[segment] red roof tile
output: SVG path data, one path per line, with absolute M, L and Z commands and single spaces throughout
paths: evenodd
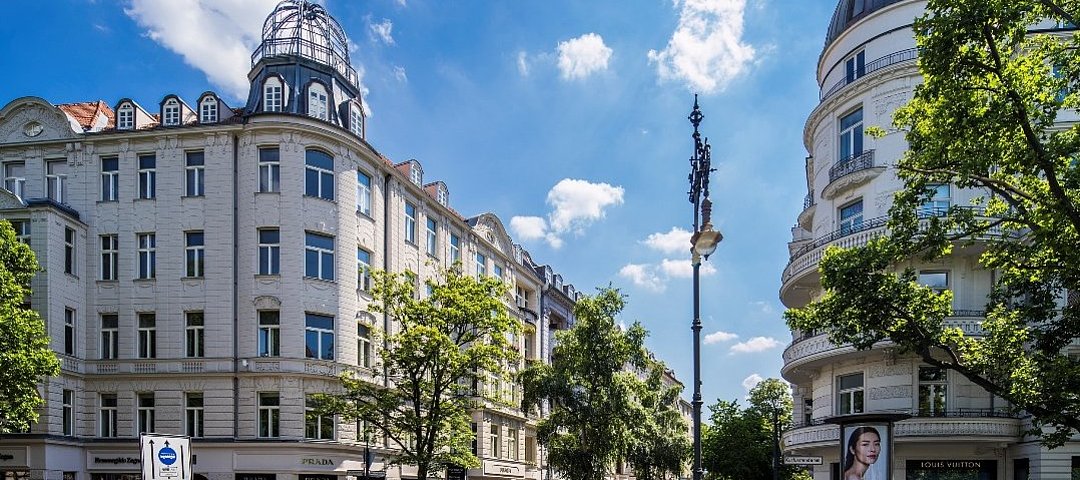
M 76 121 L 82 127 L 84 131 L 93 128 L 95 121 L 100 114 L 104 114 L 107 119 L 107 123 L 103 128 L 109 128 L 115 125 L 115 114 L 111 107 L 101 100 L 91 102 L 82 102 L 57 105 L 57 108 L 64 112 Z

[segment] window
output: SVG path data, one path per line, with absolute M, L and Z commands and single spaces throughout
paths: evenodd
M 427 240 L 427 254 L 433 256 L 437 256 L 437 228 L 436 221 L 431 218 L 427 218 L 426 222 L 427 230 L 426 234 Z
M 305 195 L 320 198 L 327 200 L 334 200 L 334 159 L 328 154 L 318 150 L 306 150 L 306 182 Z
M 861 229 L 863 218 L 863 205 L 861 199 L 857 201 L 841 208 L 839 212 L 840 224 L 840 232 L 844 235 L 856 232 Z
M 261 357 L 275 357 L 280 356 L 280 311 L 258 311 L 259 322 L 258 341 L 258 355 Z
M 204 187 L 205 181 L 205 155 L 203 151 L 194 151 L 192 152 L 186 152 L 185 169 L 185 184 L 186 188 L 185 193 L 186 196 L 203 196 L 205 193 Z
M 64 327 L 64 353 L 67 355 L 76 355 L 76 311 L 70 308 L 65 308 Z
M 370 328 L 365 322 L 358 322 L 357 338 L 358 344 L 358 356 L 357 365 L 363 367 L 371 367 L 371 335 Z
M 452 262 L 460 262 L 461 260 L 460 237 L 455 234 L 450 234 L 450 256 Z
M 332 415 L 321 415 L 317 414 L 314 408 L 310 405 L 313 401 L 310 395 L 305 401 L 305 438 L 311 439 L 330 440 L 334 439 L 334 420 Z
M 209 96 L 204 98 L 200 104 L 200 123 L 214 123 L 218 121 L 218 103 L 215 97 Z
M 501 265 L 497 264 L 496 264 L 494 265 L 493 266 L 493 273 L 495 278 L 501 280 L 503 279 L 503 269 Z
M 73 390 L 64 389 L 62 395 L 62 431 L 64 436 L 72 436 L 74 433 L 74 412 L 75 394 Z
M 114 359 L 118 358 L 118 316 L 115 314 L 101 314 L 101 359 Z
M 406 202 L 405 205 L 405 241 L 416 245 L 416 234 L 417 224 L 416 207 L 412 203 Z
M 536 462 L 536 437 L 532 436 L 525 436 L 525 462 L 535 464 Z
M 418 186 L 422 186 L 422 180 L 423 172 L 421 167 L 419 163 L 414 160 L 411 162 L 410 169 L 410 179 L 414 184 Z
M 358 289 L 368 291 L 371 289 L 371 253 L 361 248 L 357 248 L 357 263 L 358 285 Z
M 139 264 L 138 279 L 151 279 L 156 278 L 156 235 L 153 233 L 138 234 L 138 245 L 139 249 L 138 254 Z
M 478 278 L 486 277 L 486 257 L 483 255 L 478 253 L 476 256 L 476 274 Z
M 10 223 L 15 233 L 17 241 L 29 245 L 30 244 L 31 228 L 31 222 L 27 219 L 25 220 L 9 220 Z
M 521 308 L 528 308 L 528 293 L 524 288 L 520 286 L 516 288 L 516 298 L 515 298 L 517 306 Z
M 803 425 L 808 426 L 812 424 L 813 412 L 813 400 L 811 399 L 804 398 L 803 403 L 804 403 L 803 410 Z
M 275 147 L 259 148 L 259 192 L 280 192 L 280 153 L 279 148 Z
M 204 233 L 200 231 L 185 232 L 185 241 L 186 277 L 203 277 L 205 272 L 205 260 Z
M 76 275 L 76 233 L 74 229 L 65 227 L 65 255 L 64 259 L 65 263 L 65 273 Z
M 141 393 L 137 395 L 137 433 L 153 433 L 155 430 L 155 398 L 153 393 Z
M 472 453 L 477 456 L 481 455 L 478 449 L 478 426 L 476 422 L 471 422 L 470 424 L 473 435 L 472 444 Z
M 99 400 L 100 404 L 99 415 L 99 437 L 117 437 L 117 399 L 116 394 L 100 394 Z
M 490 428 L 489 435 L 489 453 L 492 458 L 501 458 L 501 451 L 500 426 L 492 424 Z
M 66 191 L 68 167 L 65 160 L 46 161 L 46 174 L 47 194 L 48 198 L 58 203 L 65 203 L 67 199 Z
M 204 437 L 204 398 L 202 393 L 185 393 L 185 432 L 188 437 Z
M 25 162 L 9 162 L 4 164 L 4 169 L 5 179 L 4 188 L 10 192 L 21 198 L 24 196 L 26 179 L 25 176 Z
M 951 188 L 949 184 L 933 184 L 926 187 L 929 199 L 919 206 L 918 215 L 922 217 L 939 216 L 943 216 L 947 214 L 951 204 Z
M 507 458 L 515 461 L 520 459 L 518 445 L 518 429 L 508 428 L 507 433 Z
M 275 77 L 270 77 L 264 82 L 263 95 L 263 110 L 267 112 L 281 112 L 283 109 L 282 83 L 280 79 Z
M 305 251 L 306 263 L 305 276 L 330 281 L 334 281 L 334 237 L 307 232 L 306 235 L 306 246 Z
M 841 118 L 840 123 L 840 131 L 839 142 L 840 146 L 838 163 L 842 163 L 852 159 L 862 154 L 863 150 L 863 110 L 860 108 L 855 111 Z
M 139 199 L 152 199 L 156 197 L 156 156 L 153 154 L 146 154 L 138 156 L 139 168 L 138 172 L 139 178 Z
M 178 101 L 174 99 L 169 99 L 164 105 L 162 118 L 164 126 L 175 126 L 180 124 L 180 106 Z
M 920 415 L 926 415 L 935 416 L 944 415 L 947 409 L 947 375 L 945 369 L 934 367 L 919 367 L 919 411 Z
M 357 212 L 370 216 L 372 207 L 371 177 L 363 172 L 357 171 Z
M 323 120 L 328 120 L 328 103 L 326 89 L 321 84 L 313 83 L 308 88 L 308 112 L 309 116 Z
M 936 293 L 941 293 L 949 289 L 949 280 L 947 271 L 919 271 L 918 276 L 918 283 L 931 289 Z
M 846 60 L 845 64 L 846 76 L 846 82 L 850 83 L 859 78 L 865 75 L 865 51 L 861 51 L 852 57 Z
M 279 423 L 280 425 L 280 401 L 279 394 L 275 392 L 260 392 L 258 395 L 258 419 L 259 425 L 258 436 L 265 438 L 275 438 L 280 436 Z
M 864 394 L 863 373 L 844 375 L 837 377 L 838 386 L 839 408 L 838 414 L 843 415 L 848 414 L 863 413 L 864 409 Z
M 147 359 L 156 358 L 156 313 L 138 313 L 138 358 L 142 358 Z
M 259 269 L 258 271 L 260 275 L 279 275 L 280 271 L 280 233 L 279 229 L 261 229 L 258 231 L 259 241 Z
M 441 182 L 437 188 L 437 193 L 436 198 L 438 202 L 442 205 L 447 206 L 448 204 L 448 192 L 445 186 Z
M 308 313 L 306 316 L 306 357 L 324 360 L 334 360 L 334 317 Z
M 363 139 L 363 115 L 360 106 L 354 103 L 350 105 L 349 127 L 352 132 Z
M 117 201 L 118 197 L 118 157 L 103 157 L 101 160 L 101 201 Z
M 134 129 L 134 108 L 132 104 L 128 103 L 125 103 L 117 109 L 117 128 L 123 130 Z
M 204 312 L 185 312 L 186 324 L 186 356 L 190 358 L 201 358 L 205 356 L 204 345 L 205 345 L 204 326 Z

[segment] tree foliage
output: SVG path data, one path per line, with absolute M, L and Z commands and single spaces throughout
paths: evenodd
M 521 375 L 524 392 L 523 408 L 537 408 L 546 402 L 550 405 L 550 414 L 538 422 L 538 440 L 548 447 L 548 463 L 562 476 L 570 480 L 603 480 L 617 462 L 627 458 L 642 475 L 657 479 L 665 472 L 679 471 L 688 454 L 685 427 L 674 403 L 679 390 L 663 386 L 661 379 L 663 366 L 650 358 L 643 344 L 647 333 L 638 322 L 623 331 L 618 325 L 615 318 L 624 306 L 624 298 L 615 288 L 602 289 L 595 297 L 583 297 L 575 306 L 576 323 L 571 329 L 557 333 L 550 364 L 532 364 Z
M 1080 335 L 1080 304 L 1065 299 L 1065 294 L 1080 292 L 1080 125 L 1075 122 L 1080 101 L 1080 37 L 1074 28 L 1054 29 L 1060 25 L 1075 25 L 1080 3 L 1074 0 L 929 0 L 926 14 L 914 23 L 924 83 L 916 88 L 913 100 L 894 114 L 894 125 L 906 133 L 910 149 L 897 163 L 896 173 L 905 182 L 890 211 L 889 235 L 856 250 L 827 250 L 820 266 L 825 295 L 808 307 L 787 312 L 788 324 L 802 331 L 827 330 L 833 342 L 850 342 L 862 350 L 881 340 L 890 340 L 929 364 L 953 370 L 1033 416 L 1036 434 L 1049 446 L 1059 445 L 1080 428 L 1080 365 L 1066 355 L 1071 342 Z M 900 268 L 909 258 L 938 259 L 977 240 L 987 247 L 978 259 L 981 267 L 994 272 L 996 280 L 986 306 L 985 337 L 967 337 L 946 319 L 951 313 L 951 292 L 938 294 L 915 283 L 915 271 Z M 971 205 L 952 205 L 947 215 L 930 218 L 919 215 L 918 205 L 928 199 L 927 186 L 944 183 L 982 193 Z
M 38 409 L 45 404 L 39 393 L 38 386 L 46 377 L 60 375 L 60 364 L 56 354 L 49 348 L 49 338 L 43 321 L 37 313 L 25 305 L 31 293 L 30 286 L 32 278 L 40 270 L 35 257 L 29 246 L 17 240 L 14 231 L 9 222 L 0 220 L 0 433 L 15 431 L 26 431 L 31 423 L 38 419 Z
M 452 268 L 441 271 L 437 279 L 426 282 L 431 293 L 420 299 L 416 274 L 375 271 L 372 310 L 386 314 L 396 322 L 396 331 L 380 335 L 385 342 L 374 370 L 381 373 L 390 385 L 382 385 L 348 372 L 341 377 L 344 393 L 336 395 L 319 395 L 316 399 L 321 412 L 339 414 L 346 418 L 363 420 L 377 433 L 384 435 L 401 450 L 394 463 L 416 465 L 420 480 L 453 464 L 474 469 L 481 464 L 471 452 L 472 433 L 469 412 L 474 394 L 473 385 L 485 375 L 508 376 L 507 365 L 518 360 L 518 352 L 510 339 L 520 331 L 520 323 L 508 315 L 504 298 L 509 288 L 496 278 L 467 276 Z
M 778 379 L 766 379 L 750 390 L 747 409 L 740 408 L 737 401 L 719 401 L 709 407 L 711 413 L 708 424 L 703 428 L 702 463 L 710 480 L 769 480 L 773 478 L 774 419 L 778 433 L 792 427 L 792 401 L 789 385 Z M 780 465 L 780 478 L 785 480 L 810 479 L 806 472 L 794 466 Z

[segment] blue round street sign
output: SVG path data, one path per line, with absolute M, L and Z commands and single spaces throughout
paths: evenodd
M 177 459 L 177 455 L 175 451 L 169 447 L 163 447 L 158 453 L 158 457 L 161 463 L 167 466 L 172 465 Z

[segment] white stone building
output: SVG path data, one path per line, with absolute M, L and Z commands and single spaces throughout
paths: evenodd
M 905 412 L 914 416 L 895 424 L 890 445 L 891 479 L 952 479 L 1007 480 L 1027 478 L 1068 479 L 1080 464 L 1080 444 L 1071 443 L 1054 450 L 1041 449 L 1035 439 L 1021 435 L 1026 421 L 1007 412 L 1004 400 L 993 396 L 960 375 L 928 366 L 912 355 L 899 355 L 885 342 L 866 352 L 832 344 L 819 332 L 793 332 L 793 342 L 784 350 L 782 376 L 793 385 L 796 426 L 782 435 L 785 455 L 823 457 L 823 465 L 812 467 L 815 479 L 841 478 L 841 429 L 823 420 L 840 415 Z M 912 98 L 914 87 L 920 82 L 912 23 L 924 11 L 925 0 L 839 0 L 816 71 L 821 100 L 805 122 L 807 198 L 792 232 L 790 261 L 782 275 L 781 299 L 787 307 L 801 307 L 822 294 L 817 268 L 824 249 L 831 245 L 857 246 L 882 233 L 894 192 L 903 187 L 893 168 L 906 148 L 904 134 L 891 128 L 893 111 Z M 994 273 L 980 267 L 977 247 L 957 249 L 952 256 L 933 263 L 910 262 L 924 284 L 954 292 L 954 315 L 948 321 L 972 335 L 979 335 Z M 976 193 L 941 184 L 932 202 L 926 205 L 927 213 L 953 205 L 967 205 Z M 886 127 L 886 136 L 874 139 L 863 133 L 866 126 Z M 878 465 L 877 480 L 883 479 L 887 465 Z

